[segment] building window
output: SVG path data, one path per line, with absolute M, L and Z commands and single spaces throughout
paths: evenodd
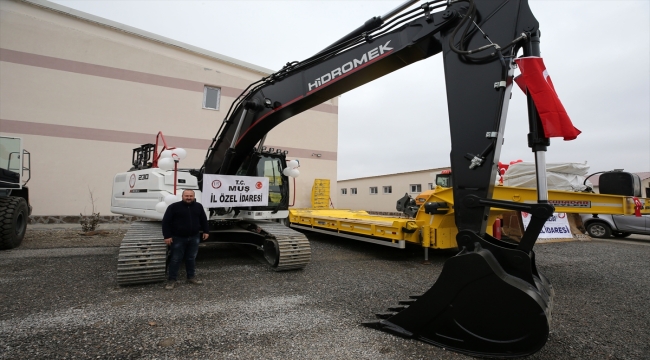
M 347 193 L 347 188 L 342 188 L 341 190 L 341 194 L 344 195 L 348 194 Z
M 422 192 L 421 188 L 421 184 L 411 184 L 410 187 L 410 192 L 413 193 L 418 193 Z
M 428 189 L 430 190 L 434 189 L 434 184 L 432 183 L 428 183 Z
M 383 193 L 386 194 L 391 194 L 392 192 L 392 186 L 383 186 Z
M 378 188 L 376 187 L 370 187 L 370 194 L 377 194 L 378 192 Z
M 356 195 L 357 193 L 357 188 L 350 188 L 351 194 L 352 195 Z
M 205 86 L 204 89 L 203 104 L 203 108 L 208 109 L 219 110 L 220 96 L 220 88 Z

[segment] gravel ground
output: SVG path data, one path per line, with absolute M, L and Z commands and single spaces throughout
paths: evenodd
M 202 247 L 197 260 L 198 271 L 205 284 L 200 287 L 184 283 L 172 291 L 165 291 L 162 284 L 122 287 L 116 285 L 116 261 L 122 229 L 110 230 L 105 236 L 83 237 L 74 229 L 30 230 L 21 248 L 0 253 L 0 359 L 65 358 L 119 358 L 158 359 L 162 358 L 295 359 L 463 359 L 467 357 L 416 341 L 404 339 L 361 326 L 361 322 L 412 294 L 420 293 L 429 288 L 441 270 L 444 260 L 454 254 L 430 252 L 431 265 L 422 265 L 423 250 L 416 247 L 400 250 L 310 233 L 313 256 L 311 264 L 302 271 L 275 273 L 262 263 L 259 256 L 232 246 L 211 244 Z M 650 359 L 650 317 L 650 236 L 640 240 L 572 242 L 541 244 L 536 247 L 538 266 L 554 284 L 556 293 L 551 334 L 545 347 L 528 359 Z
M 30 226 L 19 248 L 20 250 L 27 249 L 41 249 L 60 248 L 83 247 L 119 247 L 127 228 L 116 228 L 104 229 L 100 226 L 94 235 L 87 235 L 83 233 L 80 226 L 54 228 L 39 224 L 39 226 Z

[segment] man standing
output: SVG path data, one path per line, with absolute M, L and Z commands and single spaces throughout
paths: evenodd
M 209 236 L 209 230 L 207 218 L 203 206 L 195 201 L 195 194 L 193 190 L 187 189 L 182 192 L 182 201 L 171 204 L 167 208 L 162 221 L 162 229 L 164 238 L 167 245 L 171 246 L 171 254 L 168 269 L 168 281 L 165 288 L 169 290 L 173 289 L 176 283 L 181 261 L 185 261 L 187 277 L 187 281 L 192 284 L 202 284 L 201 280 L 196 279 L 195 274 L 195 260 L 197 255 L 200 240 L 198 232 L 203 231 L 202 240 L 206 240 Z

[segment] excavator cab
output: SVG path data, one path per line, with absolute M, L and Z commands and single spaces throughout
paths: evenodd
M 253 151 L 243 162 L 236 174 L 241 176 L 264 177 L 269 178 L 269 193 L 268 206 L 264 207 L 250 207 L 246 210 L 288 210 L 289 188 L 288 177 L 282 173 L 286 166 L 286 152 L 272 152 L 263 150 L 261 151 Z
M 444 188 L 448 188 L 452 187 L 452 185 L 451 170 L 444 170 L 440 172 L 442 173 L 436 174 L 436 186 L 439 186 Z

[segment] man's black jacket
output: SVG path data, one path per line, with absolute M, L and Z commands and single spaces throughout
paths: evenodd
M 162 222 L 163 235 L 165 239 L 173 236 L 182 237 L 188 237 L 197 235 L 201 229 L 205 233 L 209 233 L 208 221 L 204 209 L 201 204 L 195 201 L 190 204 L 180 201 L 168 206 L 164 215 Z

